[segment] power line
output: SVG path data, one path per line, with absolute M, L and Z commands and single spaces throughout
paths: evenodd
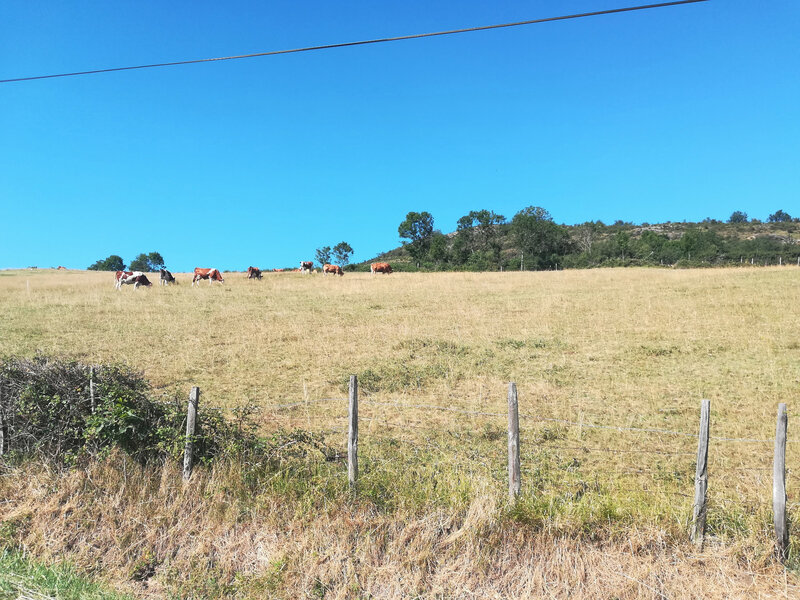
M 120 67 L 44 75 L 24 77 L 0 80 L 0 83 L 6 83 L 95 74 L 150 68 L 154 68 L 241 59 L 322 50 L 423 38 L 458 34 L 565 20 L 674 6 L 709 1 L 707 0 L 676 0 L 676 1 L 574 14 L 515 22 L 409 35 L 297 48 L 231 56 L 189 60 Z

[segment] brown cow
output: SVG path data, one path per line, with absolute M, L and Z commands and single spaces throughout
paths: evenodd
M 377 262 L 370 265 L 370 269 L 372 274 L 379 273 L 390 274 L 393 272 L 391 267 L 389 263 L 383 262 Z
M 343 276 L 343 271 L 341 267 L 337 265 L 325 264 L 323 267 L 323 275 L 330 274 L 336 275 Z
M 217 268 L 199 268 L 195 267 L 192 282 L 193 287 L 198 280 L 208 279 L 210 285 L 214 280 L 224 284 L 223 276 Z
M 115 277 L 116 281 L 115 285 L 116 289 L 121 290 L 121 286 L 133 284 L 135 290 L 140 286 L 150 287 L 152 284 L 143 273 L 139 271 L 132 272 L 126 271 L 115 271 Z
M 255 267 L 250 266 L 247 270 L 247 279 L 262 279 L 262 275 L 261 270 Z
M 301 261 L 300 266 L 300 271 L 304 273 L 310 274 L 313 273 L 313 261 Z

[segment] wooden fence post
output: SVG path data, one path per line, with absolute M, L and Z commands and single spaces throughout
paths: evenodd
M 355 488 L 358 476 L 358 454 L 357 450 L 358 446 L 358 384 L 356 375 L 351 375 L 349 383 L 349 419 L 348 442 L 348 481 L 351 489 Z
M 96 405 L 95 402 L 95 365 L 91 365 L 89 372 L 89 388 L 90 400 L 91 412 L 94 413 Z
M 513 501 L 519 496 L 521 489 L 520 456 L 519 445 L 519 423 L 517 390 L 515 382 L 510 382 L 508 388 L 508 464 L 509 486 L 509 498 Z
M 773 503 L 774 525 L 776 540 L 776 550 L 779 560 L 784 561 L 788 558 L 789 540 L 786 505 L 787 500 L 785 482 L 785 458 L 788 417 L 785 403 L 780 403 L 778 407 L 775 442 L 773 476 Z
M 706 525 L 707 507 L 708 467 L 709 418 L 710 412 L 710 401 L 705 399 L 701 401 L 701 414 L 697 456 L 695 483 L 695 495 L 693 507 L 693 515 L 691 535 L 691 540 L 702 549 Z
M 192 387 L 187 408 L 187 418 L 183 473 L 183 480 L 188 481 L 191 477 L 193 466 L 193 450 L 196 422 L 200 393 L 199 387 Z
M 7 442 L 7 426 L 5 416 L 5 410 L 4 381 L 0 378 L 0 456 L 4 456 Z

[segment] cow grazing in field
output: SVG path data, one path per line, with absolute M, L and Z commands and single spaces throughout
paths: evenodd
M 311 261 L 301 261 L 300 266 L 300 271 L 303 273 L 309 274 L 313 273 L 313 262 Z
M 331 274 L 336 275 L 343 276 L 343 271 L 341 267 L 337 265 L 325 264 L 323 267 L 323 275 Z
M 130 271 L 116 271 L 115 274 L 116 281 L 115 285 L 116 289 L 121 290 L 122 285 L 134 285 L 134 289 L 136 289 L 140 286 L 150 287 L 152 284 L 144 274 L 140 271 L 128 272 Z
M 372 274 L 379 273 L 388 274 L 392 274 L 392 269 L 389 263 L 383 262 L 377 262 L 370 265 L 370 270 Z
M 121 280 L 122 280 L 134 274 L 130 271 L 115 271 L 115 288 L 120 289 L 121 285 Z
M 66 267 L 62 266 L 58 266 L 56 270 L 66 270 Z
M 247 268 L 247 279 L 262 279 L 262 274 L 261 270 L 255 267 L 251 266 Z
M 177 284 L 178 283 L 177 279 L 173 276 L 171 272 L 163 268 L 160 271 L 160 284 L 165 286 L 171 283 Z
M 210 286 L 214 280 L 224 284 L 224 279 L 220 271 L 215 268 L 199 268 L 195 267 L 192 282 L 192 287 L 201 280 L 209 280 Z

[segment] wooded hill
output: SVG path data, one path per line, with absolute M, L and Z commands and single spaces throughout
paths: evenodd
M 447 234 L 432 229 L 433 220 L 429 213 L 411 213 L 399 228 L 400 237 L 409 239 L 399 247 L 380 254 L 373 259 L 350 266 L 354 270 L 368 270 L 370 261 L 389 261 L 395 271 L 438 270 L 493 271 L 500 270 L 544 270 L 622 266 L 706 267 L 739 264 L 768 265 L 797 264 L 800 259 L 800 221 L 781 211 L 774 213 L 768 222 L 747 219 L 747 214 L 736 211 L 726 223 L 712 218 L 699 222 L 634 223 L 619 221 L 609 226 L 598 220 L 577 225 L 560 225 L 553 222 L 548 212 L 540 207 L 529 207 L 517 213 L 510 222 L 490 211 L 475 211 L 459 220 L 457 231 Z

